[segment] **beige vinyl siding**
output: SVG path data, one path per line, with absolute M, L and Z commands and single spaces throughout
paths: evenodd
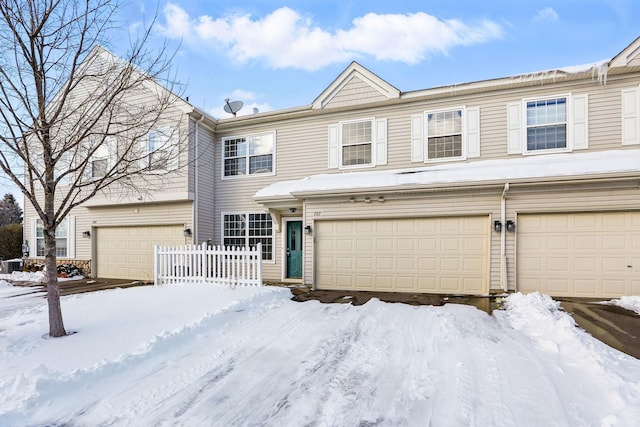
M 339 91 L 324 108 L 328 108 L 341 107 L 358 104 L 385 100 L 388 98 L 381 94 L 369 85 L 357 77 L 354 77 Z
M 216 174 L 219 169 L 214 159 L 214 138 L 213 133 L 209 128 L 197 123 L 192 124 L 198 127 L 197 133 L 199 138 L 197 151 L 194 155 L 192 170 L 198 174 L 197 180 L 196 205 L 198 212 L 194 214 L 197 222 L 194 227 L 197 233 L 194 237 L 196 243 L 201 243 L 214 238 L 215 234 L 215 228 L 218 223 L 217 219 L 213 213 L 213 209 L 215 202 L 215 186 Z

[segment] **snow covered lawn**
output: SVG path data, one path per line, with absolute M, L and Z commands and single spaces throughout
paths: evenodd
M 235 288 L 193 285 L 128 288 L 62 298 L 66 328 L 77 333 L 60 339 L 47 339 L 47 313 L 44 298 L 31 295 L 7 297 L 21 291 L 0 280 L 0 309 L 0 326 L 0 425 L 162 425 L 213 426 L 252 425 L 293 426 L 307 425 L 560 426 L 634 426 L 640 419 L 640 361 L 607 346 L 581 331 L 553 299 L 537 294 L 508 296 L 505 310 L 489 315 L 473 307 L 452 304 L 441 307 L 394 304 L 373 300 L 362 306 L 291 301 L 289 290 L 278 288 Z

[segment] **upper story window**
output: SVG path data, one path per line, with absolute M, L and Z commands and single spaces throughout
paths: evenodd
M 97 179 L 105 177 L 109 171 L 110 167 L 117 157 L 115 140 L 108 137 L 101 144 L 94 152 L 91 158 L 90 165 L 90 170 L 91 178 Z
M 523 99 L 506 104 L 507 122 L 507 154 L 523 154 L 527 155 L 566 152 L 585 149 L 589 149 L 589 101 L 588 94 L 566 93 L 568 94 L 556 94 L 543 97 Z
M 148 133 L 147 148 L 147 168 L 151 171 L 169 171 L 174 165 L 173 159 L 177 157 L 177 150 L 173 145 L 173 132 L 168 128 L 163 129 L 153 130 Z
M 329 125 L 328 130 L 328 168 L 347 169 L 351 168 L 368 167 L 387 164 L 387 118 L 367 118 L 363 119 L 344 121 Z
M 429 111 L 411 116 L 411 162 L 437 162 L 461 160 L 480 156 L 480 107 L 460 107 Z
M 372 165 L 372 151 L 373 119 L 359 121 L 342 123 L 341 126 L 341 166 Z
M 526 151 L 563 149 L 567 148 L 567 97 L 559 97 L 557 98 L 543 99 L 526 101 Z
M 223 213 L 223 245 L 236 247 L 255 247 L 258 243 L 262 243 L 262 259 L 268 261 L 273 261 L 273 228 L 271 215 L 267 213 Z
M 463 130 L 462 117 L 463 113 L 462 109 L 456 109 L 431 113 L 427 113 L 427 160 L 463 157 L 463 152 L 462 138 Z
M 223 177 L 229 177 L 262 174 L 274 174 L 274 164 L 273 159 L 275 148 L 275 132 L 254 135 L 238 137 L 223 138 Z

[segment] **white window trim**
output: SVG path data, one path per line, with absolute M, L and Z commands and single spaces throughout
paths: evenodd
M 563 94 L 547 95 L 534 97 L 524 98 L 521 101 L 521 130 L 522 152 L 523 155 L 538 155 L 562 153 L 573 151 L 573 117 L 572 104 L 573 102 L 571 93 L 565 93 Z M 558 98 L 565 98 L 566 114 L 566 146 L 562 148 L 535 150 L 528 150 L 527 131 L 527 102 L 554 99 Z
M 155 128 L 148 132 L 143 142 L 144 146 L 143 150 L 144 154 L 141 159 L 142 163 L 142 170 L 146 173 L 151 175 L 156 174 L 164 174 L 179 167 L 180 156 L 178 144 L 179 142 L 179 129 L 167 126 Z M 161 149 L 169 150 L 168 168 L 156 169 L 150 169 L 150 155 L 158 149 L 152 151 L 149 147 L 150 139 L 150 134 L 153 132 L 158 132 L 166 135 L 167 139 Z
M 60 259 L 75 259 L 75 216 L 68 216 L 64 219 L 67 221 L 67 233 L 66 237 L 67 241 L 67 252 L 66 256 L 56 256 Z M 38 218 L 34 216 L 31 220 L 31 231 L 30 258 L 40 259 L 44 259 L 45 255 L 37 255 L 37 241 L 38 243 L 37 231 L 38 221 L 42 221 Z
M 264 214 L 268 215 L 272 222 L 272 232 L 271 236 L 272 242 L 272 260 L 262 260 L 263 263 L 268 264 L 276 264 L 276 233 L 274 220 L 272 216 L 266 211 L 222 211 L 220 217 L 221 243 L 224 247 L 225 231 L 225 215 L 247 215 L 247 221 L 248 219 L 248 215 L 253 214 Z M 246 244 L 248 242 L 248 234 L 244 236 Z
M 275 130 L 271 131 L 261 132 L 242 135 L 230 136 L 221 138 L 221 179 L 225 180 L 244 179 L 257 177 L 272 176 L 276 176 L 276 161 L 277 139 L 277 134 Z M 272 168 L 271 172 L 254 173 L 254 174 L 235 175 L 225 176 L 225 155 L 224 151 L 225 149 L 224 145 L 226 140 L 244 138 L 247 140 L 252 137 L 266 135 L 270 134 L 274 135 L 273 136 L 272 162 Z M 248 152 L 248 146 L 247 148 L 247 155 L 244 156 L 247 162 L 247 171 L 249 171 L 249 158 L 251 157 Z
M 424 146 L 423 150 L 424 160 L 425 163 L 439 163 L 457 161 L 463 161 L 467 159 L 467 143 L 468 139 L 467 122 L 467 110 L 466 106 L 458 106 L 456 107 L 444 108 L 433 110 L 428 110 L 423 113 L 423 142 Z M 436 113 L 452 111 L 456 111 L 461 110 L 462 132 L 461 144 L 462 146 L 462 155 L 458 156 L 433 159 L 429 159 L 428 148 L 428 140 L 429 136 L 428 131 L 428 115 Z
M 376 148 L 377 134 L 376 117 L 368 117 L 342 121 L 338 122 L 338 168 L 342 170 L 361 169 L 372 168 L 376 166 L 377 161 Z M 343 165 L 343 152 L 342 133 L 343 125 L 351 123 L 365 122 L 367 121 L 371 122 L 371 139 L 370 143 L 371 147 L 371 164 L 349 165 Z

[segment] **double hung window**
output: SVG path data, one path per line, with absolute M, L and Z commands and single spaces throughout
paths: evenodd
M 345 122 L 341 124 L 341 166 L 347 166 L 370 165 L 373 163 L 372 156 L 373 134 L 373 119 L 359 121 Z
M 567 98 L 563 97 L 544 99 L 526 101 L 526 151 L 532 151 L 542 150 L 565 149 L 567 146 Z
M 223 139 L 224 153 L 224 165 L 223 169 L 224 177 L 228 177 L 263 174 L 274 174 L 273 156 L 275 147 L 275 132 L 268 133 L 248 136 L 232 137 Z
M 462 113 L 462 109 L 451 110 L 427 113 L 427 160 L 432 160 L 461 157 L 463 156 L 463 134 Z
M 69 218 L 65 218 L 58 226 L 56 230 L 56 256 L 61 257 L 67 257 L 69 252 L 69 242 L 70 238 L 69 234 L 70 230 L 69 223 Z M 43 225 L 42 220 L 38 219 L 36 222 L 36 256 L 41 257 L 45 256 L 45 246 Z

